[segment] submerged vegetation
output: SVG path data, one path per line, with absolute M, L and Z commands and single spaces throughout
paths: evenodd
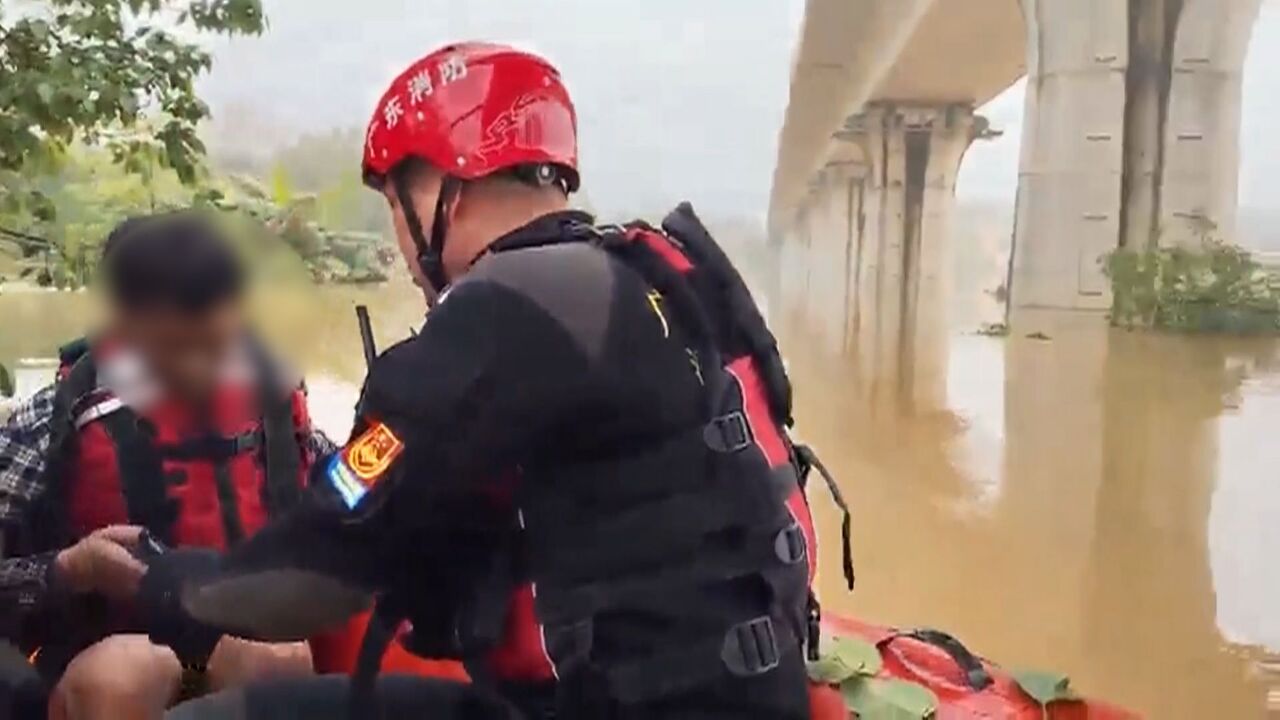
M 1144 328 L 1194 333 L 1261 334 L 1280 333 L 1280 275 L 1265 266 L 1246 250 L 1210 236 L 1206 233 L 1198 247 L 1155 248 L 1138 251 L 1120 249 L 1103 257 L 1104 270 L 1110 280 L 1113 296 L 1111 319 L 1114 325 L 1129 328 Z

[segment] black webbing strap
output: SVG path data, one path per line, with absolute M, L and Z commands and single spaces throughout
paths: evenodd
M 76 444 L 75 410 L 81 399 L 96 389 L 96 366 L 88 352 L 79 351 L 75 354 L 68 371 L 57 383 L 54 395 L 49 444 L 44 480 L 45 491 L 39 511 L 43 521 L 40 531 L 53 541 L 57 548 L 72 542 L 66 516 L 67 486 L 66 474 L 74 457 Z M 18 550 L 22 543 L 17 546 L 6 543 L 6 549 Z
M 842 514 L 841 534 L 842 538 L 842 570 L 848 589 L 852 591 L 855 585 L 855 571 L 852 554 L 851 525 L 851 512 L 838 484 L 812 449 L 808 445 L 795 444 L 794 449 L 802 468 L 809 467 L 816 469 L 823 479 L 834 502 Z
M 702 492 L 686 492 L 640 506 L 621 514 L 608 515 L 585 522 L 563 518 L 559 524 L 546 517 L 543 527 L 527 528 L 529 566 L 535 576 L 549 574 L 565 579 L 591 577 L 611 569 L 641 566 L 672 556 L 679 557 L 704 545 L 709 534 L 729 529 L 750 527 L 750 518 L 745 518 L 742 506 L 720 488 L 714 486 Z
M 726 303 L 733 325 L 746 341 L 752 356 L 758 366 L 768 394 L 770 406 L 777 422 L 788 427 L 792 425 L 792 388 L 778 351 L 776 338 L 768 328 L 745 282 L 728 257 L 695 213 L 690 203 L 684 201 L 661 222 L 663 230 L 680 242 L 697 267 L 713 279 Z
M 206 460 L 214 462 L 224 462 L 243 453 L 253 451 L 265 445 L 262 430 L 252 430 L 233 436 L 227 436 L 212 434 L 188 438 L 175 443 L 157 443 L 156 450 L 162 459 L 180 461 Z
M 757 532 L 723 547 L 704 547 L 686 557 L 684 562 L 649 572 L 643 572 L 620 578 L 615 577 L 590 583 L 571 585 L 563 589 L 550 585 L 540 587 L 534 609 L 548 626 L 573 622 L 576 618 L 590 617 L 607 610 L 659 610 L 670 607 L 681 591 L 708 582 L 720 582 L 753 575 L 762 575 L 767 583 L 771 580 L 770 573 L 761 567 L 789 567 L 801 562 L 807 557 L 801 529 L 795 524 L 772 533 Z
M 733 626 L 724 635 L 681 646 L 675 650 L 609 668 L 604 673 L 610 695 L 623 704 L 640 703 L 689 691 L 726 676 L 751 677 L 767 673 L 779 666 L 782 656 L 797 642 L 790 629 L 765 615 Z
M 616 453 L 584 461 L 556 465 L 554 471 L 555 492 L 523 498 L 522 506 L 527 513 L 553 518 L 572 517 L 581 511 L 583 505 L 616 504 L 627 502 L 641 502 L 662 498 L 675 493 L 686 492 L 706 481 L 701 468 L 706 458 L 706 448 L 701 441 L 702 424 L 683 432 L 652 442 L 615 448 Z
M 262 497 L 268 517 L 276 517 L 293 507 L 301 497 L 302 440 L 294 423 L 292 397 L 291 393 L 283 391 L 287 384 L 281 381 L 279 369 L 259 341 L 251 338 L 249 346 L 258 385 L 258 399 L 261 416 L 261 431 L 263 450 L 264 481 L 262 489 Z
M 993 683 L 993 679 L 981 660 L 970 651 L 965 645 L 952 635 L 939 630 L 923 628 L 904 631 L 898 631 L 877 643 L 877 647 L 882 651 L 897 638 L 909 638 L 928 644 L 945 652 L 957 665 L 964 675 L 966 684 L 975 692 L 981 692 Z
M 377 689 L 377 679 L 380 673 L 382 660 L 405 617 L 395 603 L 380 597 L 372 612 L 359 649 L 348 698 L 348 717 L 352 720 L 363 720 L 382 717 Z
M 146 421 L 126 406 L 103 416 L 100 421 L 115 449 L 118 476 L 125 499 L 129 522 L 146 528 L 165 545 L 174 545 L 173 527 L 178 515 L 178 504 L 168 493 L 168 483 L 163 470 L 162 459 L 155 446 L 153 435 L 145 426 Z
M 514 532 L 505 542 L 506 547 L 491 555 L 492 566 L 481 577 L 472 589 L 470 600 L 459 609 L 458 632 L 458 646 L 464 666 L 473 682 L 493 686 L 496 682 L 488 662 L 490 652 L 503 641 L 511 598 L 518 585 L 515 563 Z
M 705 384 L 706 420 L 710 421 L 721 415 L 729 380 L 720 349 L 717 345 L 711 319 L 687 277 L 642 242 L 632 242 L 620 228 L 604 228 L 597 242 L 600 247 L 616 255 L 643 278 L 655 290 L 660 293 L 680 325 L 689 334 L 702 368 Z
M 410 236 L 414 241 L 418 255 L 416 259 L 422 271 L 438 295 L 450 284 L 444 265 L 443 255 L 447 226 L 446 210 L 461 188 L 461 180 L 448 174 L 443 178 L 434 211 L 431 237 L 427 238 L 423 232 L 421 220 L 415 205 L 407 177 L 408 167 L 407 163 L 391 173 L 392 186 L 402 210 Z

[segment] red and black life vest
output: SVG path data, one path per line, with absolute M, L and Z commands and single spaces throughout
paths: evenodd
M 49 485 L 54 498 L 61 532 L 69 542 L 107 525 L 126 523 L 143 526 L 167 545 L 225 549 L 257 531 L 269 518 L 295 504 L 306 481 L 307 461 L 301 434 L 310 426 L 302 389 L 289 390 L 261 347 L 252 349 L 253 381 L 241 387 L 230 384 L 216 394 L 203 418 L 198 418 L 182 404 L 162 398 L 143 411 L 129 406 L 98 380 L 98 365 L 105 350 L 81 341 L 63 348 L 60 376 L 55 396 Z
M 415 626 L 414 649 L 436 657 L 451 635 L 473 676 L 508 690 L 556 681 L 624 705 L 641 704 L 703 686 L 725 676 L 748 677 L 767 673 L 803 645 L 816 652 L 818 609 L 810 588 L 816 567 L 816 539 L 804 488 L 814 454 L 790 441 L 791 388 L 775 342 L 740 276 L 688 206 L 683 206 L 664 221 L 664 232 L 641 224 L 620 228 L 580 227 L 568 238 L 536 238 L 496 245 L 491 252 L 510 252 L 555 242 L 588 241 L 622 260 L 658 292 L 680 326 L 693 337 L 705 387 L 706 421 L 677 434 L 619 450 L 617 455 L 523 467 L 515 498 L 520 526 L 513 533 L 510 565 L 499 563 L 497 577 L 480 589 L 453 631 L 423 638 Z M 662 635 L 669 650 L 639 660 L 596 642 L 597 618 L 626 616 L 633 609 L 645 616 L 644 636 Z M 693 588 L 721 587 L 724 598 L 769 596 L 768 612 L 740 616 L 754 603 L 725 599 L 726 607 L 689 612 L 691 604 L 705 605 L 707 595 L 685 596 Z M 595 717 L 590 709 L 563 707 L 564 698 L 583 692 L 559 692 L 555 711 L 562 717 Z M 844 572 L 853 587 L 846 509 Z

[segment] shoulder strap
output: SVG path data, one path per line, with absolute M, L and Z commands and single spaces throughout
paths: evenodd
M 292 393 L 285 392 L 278 366 L 269 356 L 262 344 L 255 339 L 250 341 L 251 356 L 255 365 L 264 442 L 263 456 L 265 481 L 262 490 L 262 499 L 269 517 L 276 517 L 291 508 L 301 497 L 301 486 L 299 478 L 301 472 L 302 440 L 294 425 Z
M 777 347 L 777 341 L 765 322 L 743 278 L 698 217 L 689 203 L 685 201 L 669 214 L 662 222 L 663 230 L 680 242 L 697 267 L 710 274 L 723 295 L 734 324 L 743 337 L 753 358 L 757 362 L 769 396 L 769 403 L 778 422 L 788 427 L 792 426 L 792 388 Z
M 168 494 L 168 481 L 164 472 L 162 459 L 155 445 L 153 433 L 145 420 L 126 405 L 98 418 L 114 446 L 118 472 L 130 523 L 144 527 L 166 545 L 174 545 L 173 530 L 178 514 L 178 503 Z
M 43 480 L 45 490 L 41 513 L 47 536 L 60 546 L 70 540 L 65 511 L 66 503 L 65 472 L 75 449 L 76 429 L 74 423 L 74 408 L 78 401 L 96 387 L 96 367 L 88 353 L 81 353 L 69 363 L 69 367 L 56 383 L 50 429 L 50 440 Z M 60 355 L 66 367 L 66 357 L 60 348 Z
M 125 405 L 98 418 L 114 447 L 118 474 L 125 499 L 129 522 L 145 527 L 164 542 L 171 542 L 172 525 L 177 513 L 176 506 L 168 496 L 161 461 L 142 419 Z M 55 394 L 47 475 L 47 520 L 55 530 L 53 535 L 63 541 L 70 540 L 65 514 L 69 466 L 77 450 L 76 414 L 82 401 L 97 389 L 96 365 L 86 345 L 77 341 L 59 351 L 65 361 L 70 360 L 70 367 L 58 384 Z
M 722 355 L 705 308 L 685 275 L 670 264 L 644 242 L 632 241 L 640 233 L 656 233 L 646 226 L 636 226 L 625 229 L 613 227 L 600 228 L 594 241 L 600 247 L 616 256 L 636 272 L 663 297 L 686 332 L 690 335 L 706 381 L 707 420 L 712 421 L 720 415 L 728 380 Z
M 63 345 L 58 348 L 58 353 L 60 364 L 64 367 L 69 368 L 75 365 L 79 361 L 89 355 L 91 343 L 87 337 L 80 337 Z

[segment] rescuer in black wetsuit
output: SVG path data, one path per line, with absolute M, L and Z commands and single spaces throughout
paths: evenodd
M 382 98 L 366 139 L 364 176 L 389 199 L 401 246 L 433 307 L 419 334 L 380 355 L 369 370 L 353 439 L 312 478 L 314 490 L 301 507 L 222 560 L 171 554 L 156 560 L 143 584 L 157 618 L 176 612 L 231 633 L 261 639 L 299 638 L 341 621 L 378 597 L 370 658 L 407 617 L 413 628 L 401 641 L 424 656 L 463 658 L 476 689 L 383 682 L 377 702 L 390 717 L 429 711 L 436 717 L 678 718 L 808 718 L 802 646 L 813 641 L 815 609 L 810 597 L 812 529 L 786 427 L 791 393 L 774 344 L 741 280 L 687 206 L 675 211 L 663 227 L 595 228 L 589 215 L 564 209 L 578 183 L 574 111 L 554 69 L 540 58 L 502 46 L 471 44 L 445 47 L 411 66 Z M 208 699 L 175 711 L 176 718 L 210 717 L 224 709 L 266 717 L 300 706 L 341 711 L 346 684 L 324 679 Z M 152 634 L 189 655 L 207 642 L 164 627 Z

